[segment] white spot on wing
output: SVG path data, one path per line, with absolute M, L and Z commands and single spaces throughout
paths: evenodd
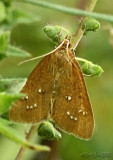
M 30 97 L 26 96 L 25 99 L 28 99 Z
M 70 113 L 71 112 L 67 111 L 67 115 L 70 115 Z
M 79 113 L 83 112 L 81 111 L 83 110 L 79 110 Z
M 83 115 L 85 115 L 86 114 L 83 110 Z
M 27 105 L 26 107 L 28 111 L 29 107 L 29 106 Z
M 37 107 L 37 104 L 35 102 L 34 107 Z
M 30 106 L 30 109 L 33 109 L 33 106 Z
M 70 96 L 65 96 L 68 101 L 71 101 L 72 97 Z
M 38 90 L 38 93 L 44 93 L 44 89 L 43 91 L 40 87 Z
M 70 119 L 73 119 L 73 116 L 70 116 Z
M 74 120 L 77 121 L 77 117 L 75 117 Z

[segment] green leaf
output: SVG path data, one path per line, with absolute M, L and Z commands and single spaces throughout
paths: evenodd
M 21 23 L 31 23 L 36 21 L 39 20 L 38 16 L 30 13 L 26 11 L 14 8 L 12 11 L 12 24 L 15 25 Z
M 4 3 L 6 7 L 7 7 L 11 6 L 12 0 L 4 0 Z
M 23 50 L 18 48 L 11 45 L 8 45 L 6 51 L 6 53 L 5 53 L 7 57 L 30 57 L 31 55 L 27 52 Z
M 2 53 L 0 53 L 0 60 L 4 59 L 5 57 L 6 59 L 6 55 Z
M 12 94 L 4 93 L 0 93 L 0 114 L 2 114 L 8 111 L 13 102 L 23 97 L 25 95 L 23 94 L 19 94 L 21 93 L 17 94 Z
M 8 31 L 4 32 L 1 32 L 0 35 L 0 55 L 5 53 L 6 48 L 10 40 L 10 32 Z
M 2 118 L 9 121 L 10 119 L 9 115 L 9 111 L 6 112 L 1 115 L 1 119 Z
M 20 93 L 17 93 L 22 89 L 25 84 L 27 79 L 18 78 L 16 79 L 0 79 L 0 93 L 1 91 L 0 96 L 0 114 L 2 114 L 8 111 L 13 102 L 23 97 L 24 95 Z
M 4 125 L 11 125 L 12 123 L 12 122 L 3 118 L 0 118 L 0 123 L 2 123 Z
M 27 149 L 32 149 L 38 151 L 50 151 L 50 148 L 49 147 L 35 144 L 33 144 L 29 142 L 22 137 L 20 135 L 17 131 L 16 133 L 16 130 L 12 129 L 13 128 L 6 126 L 8 125 L 3 125 L 0 120 L 0 131 L 3 135 L 17 143 L 24 147 L 29 148 Z
M 6 12 L 4 3 L 1 1 L 0 2 L 0 23 L 5 20 L 6 16 Z
M 4 59 L 2 58 L 11 57 L 30 57 L 31 55 L 27 52 L 23 50 L 13 46 L 9 44 L 10 38 L 10 32 L 6 31 L 8 32 L 1 32 L 0 35 L 0 60 Z
M 26 78 L 18 78 L 14 79 L 0 79 L 0 92 L 12 93 L 16 93 L 20 92 L 23 87 L 25 84 L 27 80 Z
M 61 136 L 60 132 L 58 132 L 50 122 L 46 121 L 42 122 L 39 126 L 37 131 L 39 136 L 40 136 L 45 139 L 54 140 L 61 138 Z

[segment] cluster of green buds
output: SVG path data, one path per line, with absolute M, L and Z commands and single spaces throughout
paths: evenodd
M 66 29 L 60 26 L 56 25 L 55 26 L 51 25 L 48 25 L 44 27 L 44 31 L 49 38 L 55 43 L 58 44 L 58 41 L 63 41 L 65 38 L 67 33 L 68 37 L 70 34 L 70 32 Z M 91 62 L 81 58 L 77 57 L 77 60 L 84 62 L 84 64 L 82 66 L 82 71 L 85 75 L 92 76 L 99 76 L 103 73 L 103 69 L 98 65 L 94 64 Z M 83 24 L 82 29 L 84 30 L 85 28 L 85 34 L 89 31 L 96 31 L 96 28 L 97 30 L 100 26 L 100 23 L 96 20 L 93 18 L 86 18 Z M 65 32 L 64 34 L 62 31 L 63 29 Z

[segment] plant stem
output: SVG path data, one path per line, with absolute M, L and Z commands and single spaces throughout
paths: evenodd
M 38 127 L 38 125 L 32 125 L 29 131 L 29 132 L 26 137 L 27 140 L 30 140 L 34 134 Z M 16 160 L 21 160 L 22 156 L 23 156 L 26 149 L 26 148 L 21 147 L 15 159 Z
M 98 13 L 93 12 L 93 13 L 89 11 L 93 10 L 94 7 L 97 0 L 92 1 L 92 3 L 90 5 L 89 10 L 85 11 L 80 9 L 70 8 L 72 7 L 66 7 L 61 5 L 53 4 L 49 2 L 44 1 L 30 0 L 20 0 L 19 3 L 20 1 L 24 3 L 28 3 L 32 4 L 36 6 L 36 5 L 42 7 L 47 8 L 58 11 L 64 13 L 71 15 L 87 16 L 95 18 L 101 20 L 106 21 L 112 23 L 113 23 L 113 16 L 108 14 L 104 14 Z
M 85 19 L 85 18 L 86 17 L 82 18 L 81 22 L 78 28 L 77 29 L 77 30 L 72 40 L 73 47 L 72 47 L 74 51 L 78 45 L 78 44 L 83 36 L 85 30 L 82 30 L 82 26 Z M 86 10 L 91 12 L 91 10 L 92 12 L 95 6 L 97 1 L 97 0 L 90 0 L 89 4 Z

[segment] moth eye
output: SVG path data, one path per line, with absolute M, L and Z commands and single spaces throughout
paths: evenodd
M 71 101 L 72 97 L 70 96 L 65 96 L 65 98 L 69 101 Z

